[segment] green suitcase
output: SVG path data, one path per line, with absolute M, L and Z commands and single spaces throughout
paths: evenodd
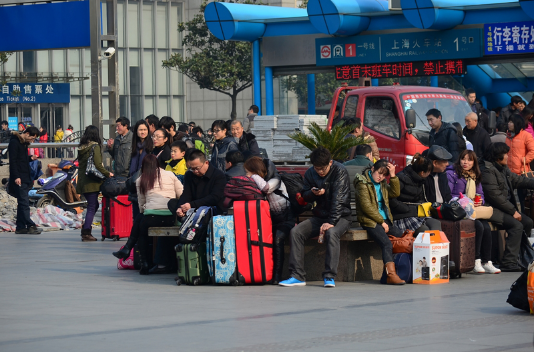
M 185 284 L 190 285 L 201 285 L 210 282 L 210 278 L 208 266 L 207 264 L 206 243 L 201 243 L 199 244 L 179 244 L 175 246 L 178 264 L 178 275 L 175 279 L 177 285 Z

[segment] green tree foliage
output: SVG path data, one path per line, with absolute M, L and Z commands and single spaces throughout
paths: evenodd
M 178 70 L 198 84 L 201 89 L 206 89 L 222 93 L 230 97 L 232 102 L 231 118 L 236 119 L 236 102 L 238 94 L 252 85 L 252 52 L 251 43 L 232 41 L 224 41 L 220 40 L 210 33 L 204 19 L 204 11 L 208 1 L 204 1 L 198 14 L 190 21 L 179 23 L 178 31 L 185 34 L 182 41 L 187 56 L 177 53 L 172 55 L 168 60 L 163 61 L 163 67 Z
M 14 53 L 12 52 L 0 52 L 0 65 L 6 63 L 11 55 Z
M 316 123 L 312 122 L 309 127 L 310 135 L 300 132 L 289 134 L 289 137 L 293 139 L 307 148 L 312 151 L 318 147 L 323 147 L 330 151 L 334 160 L 339 160 L 344 161 L 347 157 L 347 150 L 352 147 L 362 144 L 366 144 L 362 136 L 353 138 L 345 138 L 345 136 L 352 132 L 356 127 L 355 125 L 343 126 L 342 122 L 332 127 L 330 132 L 320 127 Z

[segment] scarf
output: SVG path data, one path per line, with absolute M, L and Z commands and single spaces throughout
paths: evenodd
M 468 198 L 473 199 L 475 198 L 476 192 L 476 177 L 474 171 L 471 170 L 467 171 L 464 170 L 462 173 L 462 177 L 466 179 L 466 185 L 465 194 Z

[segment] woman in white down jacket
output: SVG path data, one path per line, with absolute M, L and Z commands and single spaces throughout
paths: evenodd
M 174 226 L 177 216 L 167 209 L 167 203 L 171 199 L 180 197 L 183 191 L 183 186 L 176 176 L 170 171 L 166 171 L 160 168 L 156 156 L 150 154 L 145 156 L 142 163 L 141 172 L 141 176 L 137 179 L 136 183 L 140 213 L 136 218 L 132 227 L 131 235 L 123 248 L 117 252 L 112 253 L 115 257 L 124 259 L 128 257 L 135 244 L 138 244 L 141 262 L 140 275 L 148 275 L 149 269 L 147 260 L 148 240 L 148 229 L 151 227 L 165 227 Z

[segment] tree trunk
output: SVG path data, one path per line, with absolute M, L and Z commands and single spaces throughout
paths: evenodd
M 233 93 L 231 97 L 232 105 L 231 115 L 231 119 L 234 120 L 236 119 L 236 113 L 237 97 L 238 93 L 236 91 L 234 87 Z

